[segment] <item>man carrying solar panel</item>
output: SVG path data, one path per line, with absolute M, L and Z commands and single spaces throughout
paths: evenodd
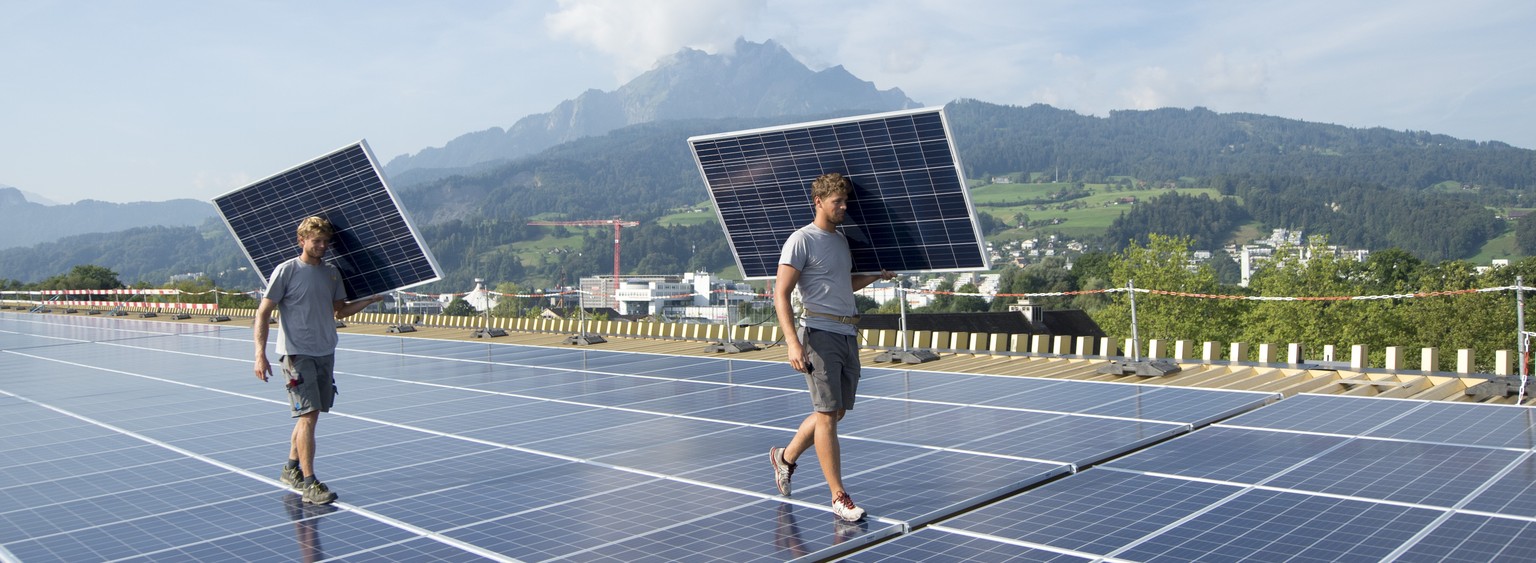
M 787 446 L 770 448 L 770 459 L 780 494 L 791 495 L 791 479 L 799 455 L 813 447 L 832 495 L 832 509 L 839 518 L 850 522 L 862 519 L 865 511 L 856 506 L 843 488 L 836 425 L 853 405 L 861 368 L 856 324 L 859 318 L 853 293 L 877 280 L 894 278 L 894 272 L 882 271 L 881 275 L 852 275 L 852 259 L 846 237 L 835 228 L 844 221 L 852 185 L 840 173 L 827 173 L 813 181 L 811 194 L 815 212 L 814 222 L 791 234 L 782 250 L 775 281 L 774 300 L 779 323 L 788 351 L 788 361 L 795 370 L 805 373 L 814 411 L 803 421 Z M 802 326 L 797 333 L 790 295 L 799 287 L 803 309 Z
M 347 303 L 340 271 L 323 260 L 334 232 L 332 224 L 322 217 L 308 217 L 301 222 L 297 230 L 300 255 L 275 267 L 264 298 L 257 309 L 255 323 L 255 376 L 265 382 L 272 371 L 266 355 L 269 319 L 274 308 L 279 314 L 278 351 L 295 424 L 291 437 L 288 460 L 280 474 L 280 482 L 302 493 L 303 502 L 328 505 L 338 497 L 314 475 L 315 431 L 319 413 L 330 411 L 336 392 L 332 371 L 337 340 L 335 320 L 348 317 L 383 299 L 380 295 Z

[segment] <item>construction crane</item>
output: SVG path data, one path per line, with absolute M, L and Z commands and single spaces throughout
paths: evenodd
M 545 221 L 541 220 L 531 221 L 526 224 L 532 226 L 579 226 L 586 227 L 612 225 L 614 230 L 614 292 L 613 297 L 616 301 L 620 282 L 620 234 L 622 227 L 635 227 L 640 224 L 635 221 L 627 221 L 619 219 L 607 219 L 605 220 Z

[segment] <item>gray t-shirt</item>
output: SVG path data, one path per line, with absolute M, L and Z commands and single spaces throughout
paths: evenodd
M 330 264 L 310 265 L 296 257 L 282 263 L 275 269 L 265 297 L 276 302 L 279 314 L 279 328 L 277 340 L 277 350 L 280 355 L 298 355 L 321 356 L 333 354 L 337 345 L 334 302 L 345 299 L 346 295 L 339 270 Z
M 785 243 L 778 263 L 793 266 L 801 274 L 797 287 L 805 310 L 840 316 L 852 316 L 858 313 L 852 290 L 852 260 L 847 240 L 841 232 L 827 232 L 811 223 L 792 233 Z M 801 322 L 808 327 L 848 335 L 857 335 L 856 327 L 832 320 L 807 316 Z

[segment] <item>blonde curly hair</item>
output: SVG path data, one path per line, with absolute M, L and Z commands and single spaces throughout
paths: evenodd
M 335 231 L 333 224 L 323 217 L 317 216 L 312 216 L 303 220 L 299 225 L 297 229 L 297 236 L 302 239 L 312 238 L 317 236 L 332 237 Z

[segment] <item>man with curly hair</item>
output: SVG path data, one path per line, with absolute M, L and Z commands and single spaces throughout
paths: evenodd
M 322 261 L 336 229 L 323 217 L 313 216 L 303 220 L 297 229 L 299 256 L 281 264 L 274 270 L 268 288 L 257 310 L 253 327 L 255 334 L 255 376 L 265 383 L 272 372 L 266 351 L 271 313 L 276 309 L 280 315 L 277 345 L 280 366 L 286 378 L 291 414 L 296 420 L 291 436 L 288 460 L 280 474 L 280 482 L 301 493 L 304 503 L 329 504 L 338 497 L 314 475 L 315 431 L 319 413 L 328 411 L 333 406 L 336 389 L 333 376 L 334 354 L 338 341 L 335 320 L 348 317 L 383 299 L 382 295 L 348 302 L 339 269 Z

